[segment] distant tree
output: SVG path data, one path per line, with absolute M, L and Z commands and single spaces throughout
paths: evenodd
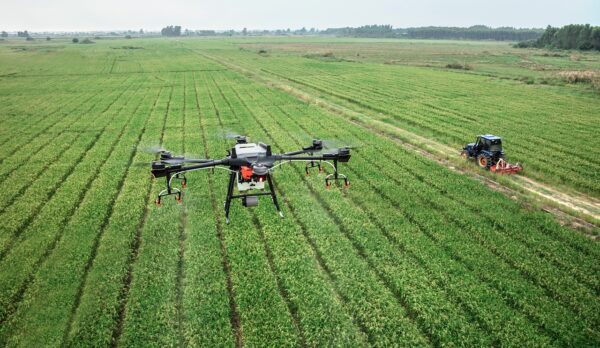
M 127 35 L 126 34 L 125 39 L 132 39 L 132 36 L 131 35 Z
M 2 31 L 0 35 L 2 37 L 8 37 L 8 33 L 6 31 Z
M 46 39 L 46 41 L 50 41 L 51 39 L 51 37 L 47 36 Z
M 18 31 L 17 36 L 20 37 L 28 37 L 30 36 L 27 30 L 23 31 Z
M 595 50 L 600 50 L 600 27 L 594 27 L 591 34 L 590 39 Z
M 95 42 L 89 39 L 90 38 L 86 38 L 79 43 L 84 44 L 92 44 Z
M 548 26 L 542 35 L 535 42 L 521 42 L 515 46 L 518 47 L 530 47 L 547 48 L 568 49 L 591 50 L 593 49 L 600 50 L 600 27 L 593 27 L 588 24 L 582 25 L 571 24 L 558 28 Z
M 140 29 L 139 32 L 140 35 L 143 35 L 144 34 L 144 30 L 142 29 Z
M 161 35 L 164 36 L 180 36 L 181 34 L 181 26 L 173 26 L 171 25 L 161 29 Z
M 242 31 L 242 35 L 246 36 L 247 34 L 247 29 L 245 26 Z
M 77 38 L 73 38 L 72 41 L 72 43 L 78 43 L 79 41 L 79 39 Z
M 26 39 L 26 41 L 32 41 L 35 39 L 33 37 L 29 36 L 27 36 Z

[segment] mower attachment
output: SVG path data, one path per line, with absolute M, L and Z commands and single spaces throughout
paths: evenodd
M 521 165 L 519 163 L 515 164 L 511 164 L 507 162 L 503 159 L 501 157 L 496 164 L 490 167 L 490 171 L 500 174 L 513 174 L 518 172 L 522 170 L 523 169 Z

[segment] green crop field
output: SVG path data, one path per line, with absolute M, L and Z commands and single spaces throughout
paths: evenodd
M 600 248 L 597 240 L 561 223 L 553 216 L 404 146 L 367 122 L 406 131 L 456 150 L 482 132 L 503 135 L 509 159 L 525 163 L 522 176 L 568 193 L 584 194 L 595 205 L 600 195 L 600 97 L 590 84 L 564 84 L 555 75 L 565 70 L 598 70 L 600 54 L 546 56 L 539 50 L 518 51 L 503 43 L 281 38 L 261 39 L 157 39 L 103 40 L 87 45 L 56 39 L 50 42 L 6 40 L 0 43 L 0 188 L 0 346 L 238 346 L 578 346 L 600 346 Z M 158 208 L 153 200 L 165 183 L 151 178 L 148 163 L 157 157 L 141 150 L 157 144 L 178 153 L 213 158 L 222 158 L 233 143 L 223 135 L 232 131 L 272 145 L 277 152 L 298 149 L 317 137 L 355 145 L 350 162 L 340 168 L 351 180 L 350 188 L 324 188 L 324 174 L 304 175 L 304 165 L 282 166 L 273 173 L 285 217 L 281 220 L 268 200 L 249 210 L 233 202 L 230 225 L 225 224 L 222 206 L 228 177 L 223 171 L 189 173 L 181 205 L 169 198 Z M 446 69 L 445 65 L 456 61 L 473 65 L 471 70 Z M 323 104 L 358 114 L 356 120 Z

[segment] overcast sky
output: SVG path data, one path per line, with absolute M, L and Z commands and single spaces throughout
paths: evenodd
M 292 1 L 278 0 L 215 0 L 211 1 L 195 0 L 53 0 L 0 0 L 0 30 L 61 31 L 71 31 L 139 29 L 157 30 L 167 25 L 180 25 L 184 28 L 197 29 L 268 29 L 312 27 L 323 29 L 330 27 L 357 26 L 368 24 L 390 24 L 396 27 L 427 26 L 467 26 L 482 24 L 491 26 L 544 27 L 548 24 L 558 26 L 573 23 L 586 23 L 600 25 L 600 0 L 394 0 L 296 0 Z

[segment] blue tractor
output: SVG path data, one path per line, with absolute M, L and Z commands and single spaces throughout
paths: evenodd
M 482 168 L 485 169 L 502 174 L 506 174 L 515 173 L 523 169 L 519 164 L 514 165 L 506 162 L 504 152 L 502 148 L 502 139 L 497 136 L 489 134 L 477 136 L 475 143 L 466 144 L 461 153 L 461 157 L 468 159 L 476 159 L 477 164 Z

